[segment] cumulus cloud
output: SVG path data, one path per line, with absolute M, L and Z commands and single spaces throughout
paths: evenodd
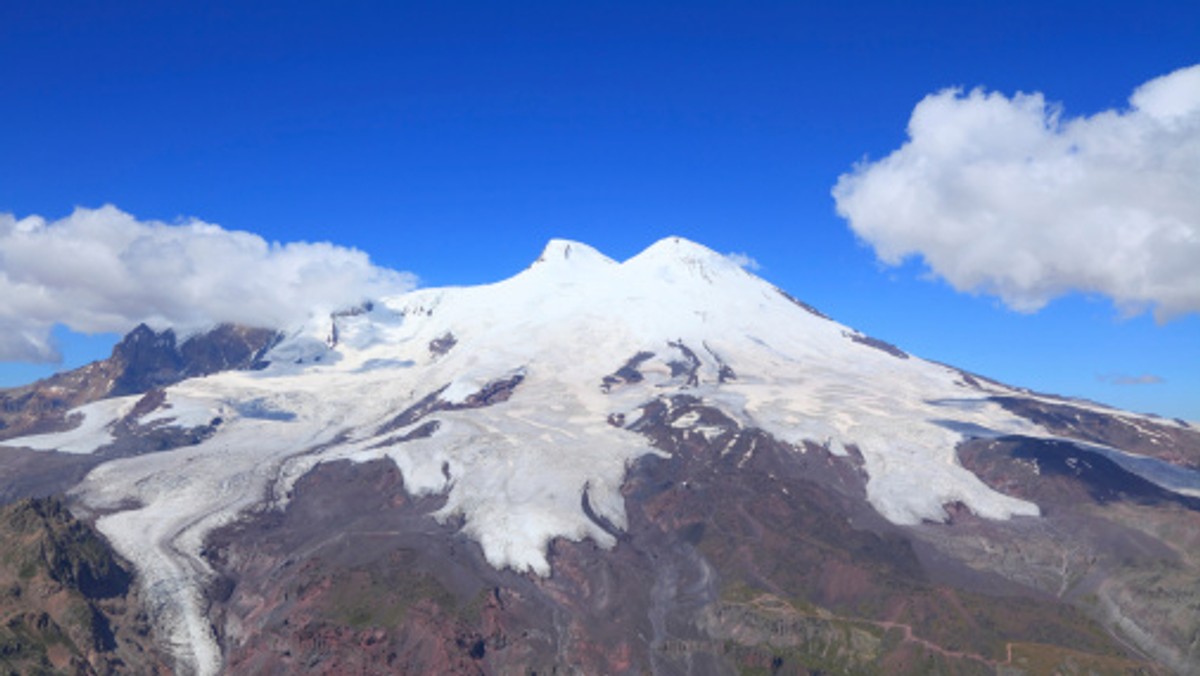
M 58 358 L 49 336 L 56 323 L 79 332 L 125 332 L 142 321 L 157 328 L 171 326 L 184 333 L 224 322 L 283 328 L 305 320 L 314 312 L 326 312 L 357 304 L 376 296 L 411 289 L 416 281 L 411 275 L 374 266 L 364 252 L 327 243 L 273 243 L 249 232 L 233 231 L 196 220 L 175 224 L 140 220 L 110 205 L 97 209 L 78 209 L 62 220 L 50 222 L 38 215 L 20 219 L 0 212 L 0 360 L 53 361 Z
M 1107 374 L 1097 377 L 1103 382 L 1121 386 L 1159 384 L 1165 382 L 1165 379 L 1159 376 L 1151 374 L 1134 375 L 1120 374 Z
M 838 212 L 885 263 L 895 265 L 919 254 L 930 269 L 959 290 L 993 294 L 1018 311 L 1036 311 L 1055 297 L 1073 291 L 1103 294 L 1128 314 L 1152 308 L 1159 319 L 1200 310 L 1200 64 L 1146 82 L 1131 94 L 1129 108 L 1070 118 L 1040 93 L 1007 96 L 993 92 L 948 89 L 925 97 L 912 111 L 906 144 L 879 161 L 862 163 L 840 178 L 833 190 Z
M 735 264 L 744 269 L 751 272 L 755 272 L 761 270 L 761 266 L 759 262 L 748 254 L 741 252 L 730 252 L 725 257 Z

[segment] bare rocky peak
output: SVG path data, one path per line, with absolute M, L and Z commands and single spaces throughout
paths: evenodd
M 190 377 L 197 377 L 228 370 L 241 370 L 259 368 L 265 365 L 262 359 L 268 349 L 278 341 L 278 334 L 274 330 L 225 324 L 220 325 L 210 331 L 189 337 L 180 344 L 174 331 L 168 328 L 158 333 L 141 323 L 114 348 L 111 360 L 117 361 L 122 367 L 109 395 L 116 396 L 141 393 L 157 387 L 162 387 Z
M 274 330 L 225 324 L 187 338 L 181 344 L 172 328 L 158 332 L 142 323 L 128 333 L 114 348 L 109 358 L 20 387 L 0 390 L 0 439 L 69 428 L 73 424 L 66 414 L 72 409 L 104 398 L 142 393 L 190 378 L 231 370 L 255 369 L 266 365 L 262 358 L 280 337 Z

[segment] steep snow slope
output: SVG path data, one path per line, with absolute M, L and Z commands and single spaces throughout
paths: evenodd
M 648 401 L 682 392 L 703 399 L 742 423 L 790 442 L 814 441 L 839 454 L 861 453 L 870 503 L 891 522 L 905 524 L 945 518 L 944 504 L 960 501 L 983 518 L 1038 516 L 1037 506 L 993 491 L 956 462 L 955 447 L 967 434 L 1051 435 L 987 399 L 1013 390 L 968 379 L 954 369 L 910 357 L 813 312 L 714 251 L 671 237 L 621 264 L 580 243 L 552 240 L 536 263 L 513 278 L 488 286 L 420 290 L 310 323 L 273 348 L 265 371 L 225 373 L 185 381 L 167 389 L 168 410 L 151 415 L 197 421 L 222 418 L 218 432 L 197 446 L 112 461 L 97 468 L 74 492 L 82 505 L 99 515 L 97 525 L 143 575 L 154 616 L 184 668 L 204 674 L 219 672 L 221 656 L 204 613 L 203 587 L 211 573 L 201 554 L 206 534 L 259 504 L 284 505 L 294 482 L 318 463 L 344 459 L 360 462 L 387 456 L 401 469 L 409 492 L 447 494 L 440 518 L 461 518 L 464 531 L 480 542 L 490 564 L 546 575 L 546 544 L 552 537 L 591 538 L 607 548 L 614 537 L 585 513 L 582 503 L 619 528 L 626 523 L 620 488 L 628 462 L 655 449 L 628 428 Z M 67 441 L 72 452 L 92 451 L 110 441 L 101 416 L 121 417 L 127 404 L 112 403 L 86 410 L 86 428 L 56 439 L 30 437 L 5 443 L 45 449 Z

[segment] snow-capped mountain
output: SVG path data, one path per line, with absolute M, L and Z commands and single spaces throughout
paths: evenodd
M 137 574 L 157 636 L 175 658 L 178 670 L 202 674 L 295 666 L 292 643 L 299 617 L 323 618 L 317 625 L 383 632 L 376 640 L 401 656 L 420 653 L 428 668 L 505 671 L 539 665 L 592 671 L 722 671 L 766 661 L 812 667 L 810 649 L 835 645 L 835 667 L 887 669 L 927 655 L 957 670 L 962 665 L 1017 668 L 1071 649 L 1107 668 L 1153 658 L 1181 672 L 1200 662 L 1200 620 L 1178 609 L 1199 602 L 1200 433 L 1185 424 L 1013 388 L 922 359 L 830 319 L 714 251 L 675 237 L 619 263 L 582 243 L 552 240 L 533 265 L 510 279 L 481 287 L 423 289 L 274 331 L 238 332 L 244 346 L 218 367 L 189 370 L 190 359 L 174 347 L 166 376 L 144 382 L 105 371 L 107 387 L 93 387 L 38 435 L 38 415 L 0 432 L 1 461 L 21 469 L 4 487 L 9 491 L 36 473 L 66 485 L 75 515 L 90 519 Z M 387 620 L 317 612 L 298 601 L 341 608 L 343 576 L 386 559 L 384 550 L 317 575 L 336 558 L 327 551 L 336 536 L 391 538 L 419 558 L 451 542 L 478 552 L 479 564 L 394 563 L 422 571 L 451 601 L 399 601 L 392 605 L 443 609 L 414 620 L 416 610 Z M 350 496 L 329 477 L 365 482 L 395 475 L 390 503 L 316 527 L 367 493 Z M 454 625 L 462 655 L 428 650 L 461 589 L 493 590 Z M 942 626 L 940 603 L 967 615 L 982 611 L 985 638 L 961 639 Z M 247 534 L 263 528 L 285 540 L 290 527 L 300 540 L 271 553 Z M 787 565 L 819 565 L 828 578 L 797 579 Z M 386 528 L 362 523 L 390 510 L 410 515 Z M 318 576 L 322 584 L 285 590 L 296 570 Z M 599 594 L 646 597 L 616 612 Z M 961 610 L 993 593 L 1005 610 Z M 597 627 L 634 612 L 617 637 Z M 1153 599 L 1152 587 L 1175 589 L 1183 601 Z M 894 598 L 876 590 L 880 580 L 905 589 Z M 292 516 L 326 505 L 306 526 Z M 315 662 L 309 668 L 334 669 L 339 662 Z

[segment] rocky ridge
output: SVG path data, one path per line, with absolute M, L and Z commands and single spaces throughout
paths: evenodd
M 229 370 L 259 369 L 265 366 L 264 355 L 280 338 L 275 331 L 226 324 L 188 338 L 180 344 L 171 329 L 157 332 L 142 324 L 131 331 L 114 348 L 109 358 L 23 386 L 0 390 L 0 463 L 6 471 L 0 475 L 0 504 L 27 497 L 42 497 L 61 493 L 77 483 L 94 467 L 104 460 L 196 444 L 216 431 L 213 419 L 186 426 L 176 425 L 167 416 L 152 424 L 140 424 L 140 419 L 162 409 L 165 402 L 164 388 L 188 378 L 199 377 Z M 111 426 L 112 438 L 106 448 L 84 454 L 5 447 L 4 440 L 35 435 L 68 432 L 81 426 L 85 416 L 79 409 L 87 404 L 140 394 Z

